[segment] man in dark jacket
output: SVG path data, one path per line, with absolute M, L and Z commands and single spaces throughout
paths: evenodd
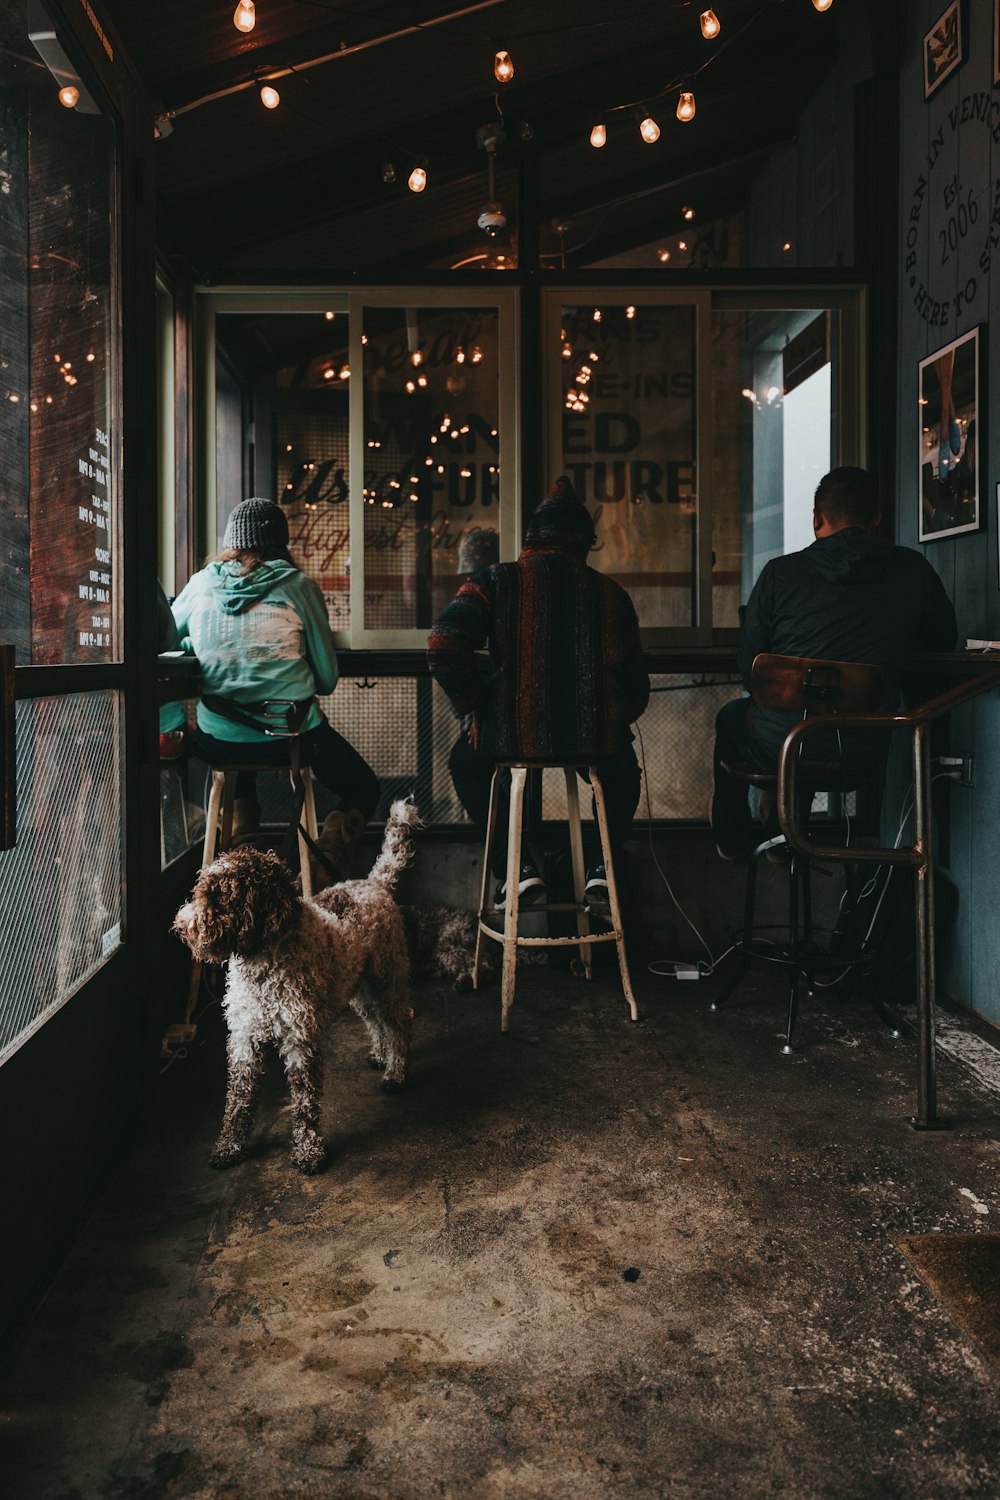
M 517 562 L 493 564 L 466 581 L 433 628 L 428 644 L 429 669 L 459 713 L 473 715 L 471 730 L 460 737 L 448 762 L 458 796 L 474 824 L 485 834 L 492 774 L 496 760 L 559 760 L 596 766 L 604 792 L 612 848 L 617 852 L 628 833 L 639 798 L 640 776 L 629 726 L 645 710 L 650 692 L 635 611 L 628 594 L 618 585 L 585 564 L 595 540 L 593 521 L 565 478 L 561 478 L 528 522 L 524 546 Z M 588 903 L 598 912 L 607 902 L 606 872 L 597 865 L 588 872 Z M 522 901 L 541 898 L 544 886 L 535 865 L 526 861 L 519 882 Z M 495 839 L 492 864 L 501 880 L 506 870 L 502 842 Z M 474 653 L 488 645 L 492 671 L 484 675 Z M 499 806 L 498 825 L 504 826 L 505 806 Z
M 913 652 L 947 650 L 954 646 L 957 628 L 954 609 L 937 574 L 920 552 L 896 546 L 876 533 L 881 520 L 874 477 L 861 468 L 840 467 L 827 474 L 816 489 L 813 522 L 816 541 L 804 550 L 772 560 L 765 566 L 751 594 L 742 627 L 739 650 L 740 672 L 749 691 L 753 660 L 760 652 L 825 659 L 874 663 L 882 667 L 884 678 L 879 712 L 894 712 L 899 704 L 902 674 Z M 751 843 L 751 822 L 746 785 L 726 774 L 721 762 L 736 758 L 773 772 L 783 739 L 799 715 L 759 707 L 746 697 L 726 705 L 717 716 L 712 824 L 720 856 L 736 859 Z

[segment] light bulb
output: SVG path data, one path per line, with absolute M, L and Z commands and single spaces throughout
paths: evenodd
M 233 23 L 237 30 L 245 34 L 250 32 L 255 28 L 256 20 L 254 0 L 239 0 L 233 15 Z
M 422 192 L 425 189 L 427 181 L 427 173 L 425 167 L 417 164 L 411 172 L 408 178 L 408 186 L 410 190 L 416 193 Z
M 640 125 L 640 134 L 645 142 L 651 144 L 656 142 L 660 136 L 660 130 L 655 120 L 648 114 L 642 121 Z
M 814 8 L 819 12 L 824 12 L 832 6 L 833 0 L 812 0 Z
M 333 321 L 335 318 L 335 312 L 331 310 L 327 310 L 324 314 L 325 321 Z
M 604 122 L 598 122 L 592 128 L 590 135 L 590 144 L 595 148 L 601 148 L 606 144 L 607 138 L 607 131 Z
M 339 371 L 339 378 L 345 381 L 350 378 L 350 370 L 349 365 L 344 364 Z
M 628 305 L 625 309 L 626 318 L 630 320 L 634 319 L 636 313 L 636 309 L 634 305 Z
M 680 92 L 676 113 L 678 119 L 683 122 L 688 122 L 694 118 L 696 111 L 695 99 L 692 92 Z
M 498 49 L 495 55 L 494 68 L 495 77 L 499 83 L 509 83 L 514 77 L 514 67 L 509 53 L 503 49 Z
M 422 364 L 423 360 L 423 355 L 421 350 L 415 349 L 410 356 L 412 365 L 416 367 Z
M 703 37 L 709 40 L 713 39 L 720 33 L 721 25 L 713 10 L 708 9 L 700 15 L 700 26 Z
M 271 110 L 276 109 L 280 101 L 280 96 L 277 90 L 269 84 L 264 84 L 260 90 L 260 99 L 265 108 Z
M 668 248 L 660 248 L 657 252 L 658 259 L 663 264 L 668 263 L 672 255 Z
M 58 98 L 61 105 L 67 109 L 74 108 L 78 102 L 80 97 L 79 89 L 72 85 L 67 85 L 60 89 L 58 93 Z
M 685 220 L 690 221 L 694 219 L 695 215 L 694 207 L 686 206 L 682 208 L 682 215 Z
M 678 240 L 678 249 L 685 252 L 688 248 L 687 242 L 684 239 Z

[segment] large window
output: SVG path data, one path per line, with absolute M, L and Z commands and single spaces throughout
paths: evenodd
M 116 129 L 67 49 L 72 45 L 40 6 L 14 2 L 0 8 L 0 537 L 0 641 L 14 646 L 16 667 L 16 846 L 0 855 L 0 1062 L 18 1047 L 123 944 L 123 738 L 121 562 Z M 106 684 L 87 692 L 63 673 L 33 669 L 83 667 L 83 685 Z
M 202 362 L 210 397 L 203 425 L 203 472 L 211 520 L 204 550 L 219 548 L 229 511 L 251 493 L 275 500 L 287 510 L 292 556 L 322 587 L 340 645 L 422 648 L 430 625 L 464 575 L 516 550 L 515 488 L 517 444 L 513 374 L 515 355 L 512 293 L 490 293 L 487 298 L 424 289 L 409 296 L 377 293 L 214 294 L 200 298 Z
M 122 654 L 115 557 L 117 544 L 119 447 L 114 336 L 114 129 L 93 98 L 40 7 L 31 9 L 31 26 L 21 5 L 5 5 L 0 21 L 0 139 L 3 143 L 3 191 L 0 195 L 0 267 L 3 309 L 0 333 L 0 630 L 15 645 L 19 665 L 81 664 L 119 660 Z
M 585 302 L 549 301 L 548 337 L 550 430 L 554 433 L 551 473 L 565 473 L 593 515 L 598 541 L 589 562 L 616 579 L 630 592 L 646 630 L 690 631 L 699 625 L 699 502 L 697 374 L 698 307 L 691 301 L 651 301 L 599 292 Z

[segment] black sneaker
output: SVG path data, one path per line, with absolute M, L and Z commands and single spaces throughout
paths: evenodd
M 600 864 L 588 872 L 585 888 L 585 904 L 589 912 L 601 918 L 610 918 L 610 901 L 606 868 L 604 864 Z
M 519 906 L 527 906 L 536 904 L 544 899 L 546 892 L 544 881 L 533 863 L 527 862 L 521 866 L 518 884 Z M 502 881 L 497 886 L 494 897 L 494 905 L 502 909 L 506 903 L 506 881 Z

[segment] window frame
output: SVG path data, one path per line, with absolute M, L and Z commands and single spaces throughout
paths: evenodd
M 482 307 L 498 311 L 498 394 L 500 490 L 500 559 L 516 558 L 521 536 L 521 416 L 517 382 L 520 355 L 519 288 L 459 283 L 453 286 L 401 285 L 350 288 L 326 286 L 287 290 L 271 286 L 196 288 L 197 377 L 199 386 L 197 442 L 200 504 L 195 526 L 201 557 L 211 551 L 211 522 L 217 502 L 216 439 L 216 326 L 219 313 L 262 312 L 341 312 L 348 316 L 348 361 L 352 374 L 349 390 L 349 522 L 352 539 L 364 535 L 365 393 L 362 337 L 366 307 Z M 376 629 L 364 625 L 366 563 L 364 547 L 353 547 L 350 583 L 351 624 L 349 630 L 333 632 L 337 649 L 424 651 L 430 625 L 407 629 Z

